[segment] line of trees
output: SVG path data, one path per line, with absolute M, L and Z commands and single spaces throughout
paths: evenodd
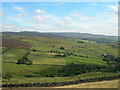
M 28 57 L 29 53 L 30 53 L 30 51 L 24 55 L 22 58 L 18 59 L 16 64 L 23 64 L 32 65 L 33 63 L 33 61 L 29 58 Z
M 51 53 L 55 53 L 57 54 L 53 57 L 58 57 L 56 56 L 61 57 L 72 56 L 76 56 L 81 57 L 88 58 L 88 56 L 77 54 L 76 54 L 72 52 L 61 52 L 57 50 L 50 50 L 47 52 Z

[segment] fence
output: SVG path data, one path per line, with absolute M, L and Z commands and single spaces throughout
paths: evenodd
M 70 85 L 84 83 L 93 82 L 97 82 L 101 81 L 108 80 L 120 79 L 120 75 L 117 75 L 115 76 L 101 77 L 92 78 L 86 79 L 82 79 L 74 81 L 70 81 L 58 82 L 54 82 L 40 83 L 33 83 L 19 84 L 2 84 L 2 87 L 10 87 L 8 88 L 17 87 L 15 88 L 20 87 L 50 87 L 61 86 Z

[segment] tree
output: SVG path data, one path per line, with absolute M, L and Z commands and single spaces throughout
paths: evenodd
M 53 48 L 56 46 L 52 45 Z
M 16 61 L 18 62 L 15 64 L 25 64 L 26 62 L 26 60 L 24 59 L 20 59 Z
M 32 49 L 31 51 L 38 51 L 36 49 Z
M 77 43 L 85 43 L 85 41 L 77 41 Z
M 17 60 L 17 63 L 15 64 L 23 64 L 32 65 L 33 60 L 32 62 L 32 60 L 28 58 L 28 56 L 30 53 L 29 51 L 28 53 L 24 55 L 21 59 Z
M 62 50 L 66 49 L 64 47 L 60 47 L 61 51 Z
M 26 63 L 28 65 L 32 65 L 33 63 L 34 62 L 30 59 L 28 59 Z

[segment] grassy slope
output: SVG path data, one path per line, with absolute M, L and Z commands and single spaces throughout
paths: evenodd
M 61 87 L 53 87 L 56 88 L 118 88 L 118 80 L 114 80 L 110 81 L 104 81 L 100 82 L 86 83 L 74 85 L 65 86 Z
M 110 73 L 100 72 L 90 72 L 92 73 L 88 73 L 74 76 L 68 77 L 22 77 L 20 76 L 16 78 L 14 76 L 11 80 L 11 83 L 27 83 L 32 82 L 30 83 L 35 82 L 55 82 L 68 81 L 72 81 L 80 79 L 93 78 L 101 76 L 109 76 L 116 75 L 114 73 Z M 3 83 L 9 82 L 5 79 L 3 79 Z
M 62 66 L 57 66 L 43 65 L 20 65 L 13 63 L 3 62 L 3 76 L 7 73 L 12 73 L 13 75 L 13 77 L 21 76 L 28 75 L 33 75 L 37 73 L 39 77 L 40 76 L 45 75 L 45 74 L 56 73 L 61 67 Z
M 28 57 L 31 58 L 33 60 L 33 64 L 46 64 L 50 65 L 48 64 L 53 65 L 66 65 L 66 63 L 64 59 L 65 58 L 53 58 L 54 53 L 52 56 L 52 53 L 42 52 L 31 52 L 30 56 Z
M 107 66 L 106 62 L 101 60 L 102 59 L 96 59 L 86 58 L 73 56 L 70 56 L 65 58 L 66 62 L 66 63 L 70 64 L 69 63 L 82 64 L 96 65 Z
M 14 62 L 15 62 L 19 59 L 26 53 L 27 53 L 27 51 L 20 49 L 12 49 L 10 50 L 9 50 L 3 54 L 3 61 Z
M 113 47 L 106 45 L 108 44 L 98 44 L 94 42 L 90 42 L 89 44 L 88 42 L 81 44 L 83 43 L 76 43 L 76 41 L 72 40 L 53 39 L 43 37 L 39 37 L 21 36 L 22 37 L 16 36 L 11 37 L 11 39 L 16 37 L 16 39 L 20 39 L 22 41 L 31 43 L 35 46 L 33 48 L 39 51 L 47 51 L 52 49 L 53 50 L 57 50 L 63 52 L 72 52 L 79 55 L 88 56 L 88 58 L 78 57 L 72 56 L 68 56 L 64 58 L 53 58 L 54 53 L 40 52 L 30 52 L 32 53 L 28 56 L 33 60 L 33 65 L 18 65 L 14 63 L 9 63 L 11 62 L 15 62 L 24 55 L 27 51 L 20 49 L 12 49 L 3 54 L 3 61 L 7 61 L 8 62 L 3 62 L 3 76 L 7 73 L 11 73 L 14 75 L 13 80 L 16 79 L 20 80 L 17 82 L 22 82 L 27 81 L 25 82 L 32 80 L 33 82 L 38 81 L 53 81 L 53 78 L 49 78 L 45 77 L 45 78 L 36 77 L 32 78 L 24 77 L 22 76 L 30 74 L 31 75 L 35 75 L 36 72 L 38 76 L 47 75 L 45 74 L 56 73 L 63 67 L 59 65 L 65 65 L 69 63 L 86 64 L 93 64 L 105 66 L 107 65 L 106 62 L 102 61 L 101 53 L 110 53 L 117 56 L 117 48 L 111 48 Z M 55 77 L 58 78 L 58 81 L 69 80 L 73 80 L 77 77 L 67 77 L 63 78 L 59 77 Z M 66 47 L 64 48 L 66 49 L 61 51 L 59 48 L 62 46 Z M 56 46 L 53 49 L 52 45 Z M 98 72 L 96 76 L 100 76 L 98 74 Z M 55 65 L 55 66 L 51 66 L 51 65 Z M 59 66 L 56 66 L 57 64 Z

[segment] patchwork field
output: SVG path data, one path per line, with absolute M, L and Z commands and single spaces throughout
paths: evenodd
M 66 65 L 66 63 L 64 59 L 65 58 L 53 58 L 53 55 L 55 55 L 55 53 L 51 53 L 37 52 L 31 52 L 29 58 L 31 58 L 33 60 L 33 64 L 41 64 L 54 65 Z
M 98 43 L 91 41 L 83 40 L 79 40 L 82 42 L 78 43 L 76 39 L 61 39 L 44 37 L 40 37 L 34 36 L 35 37 L 29 36 L 16 36 L 12 35 L 7 37 L 5 35 L 3 40 L 4 42 L 3 46 L 1 47 L 2 51 L 2 55 L 3 59 L 2 58 L 3 64 L 3 83 L 19 83 L 38 82 L 51 82 L 72 81 L 80 79 L 92 78 L 96 77 L 109 76 L 113 76 L 118 74 L 114 72 L 106 72 L 105 68 L 110 68 L 109 64 L 105 61 L 103 61 L 103 57 L 102 54 L 106 54 L 108 53 L 115 56 L 118 56 L 117 47 L 114 47 L 106 43 Z M 16 64 L 20 59 L 22 60 L 26 59 L 26 60 L 30 59 L 33 63 L 31 65 L 25 64 Z M 78 71 L 86 68 L 84 67 L 86 66 L 82 67 L 78 65 L 86 65 L 89 67 L 82 71 Z M 12 75 L 9 81 L 8 78 L 5 77 L 8 75 Z M 71 74 L 71 72 L 79 72 L 77 73 Z M 73 68 L 76 70 L 73 70 L 72 66 L 76 66 Z M 14 40 L 15 36 L 17 38 Z M 94 70 L 93 72 L 91 71 Z
M 17 62 L 17 60 L 21 58 L 26 52 L 27 54 L 27 51 L 26 50 L 18 49 L 11 49 L 9 50 L 5 52 L 4 51 L 3 58 L 2 60 L 4 61 L 11 62 Z

